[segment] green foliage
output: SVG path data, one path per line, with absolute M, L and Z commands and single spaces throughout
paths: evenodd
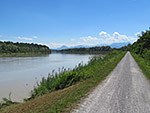
M 52 73 L 48 75 L 48 78 L 43 78 L 41 82 L 37 83 L 37 87 L 32 91 L 33 95 L 32 95 L 31 99 L 44 94 L 44 92 L 52 92 L 38 98 L 32 100 L 27 102 L 13 106 L 7 108 L 0 111 L 0 112 L 4 112 L 8 113 L 10 112 L 14 113 L 16 111 L 20 113 L 48 113 L 59 113 L 63 112 L 65 113 L 69 113 L 74 106 L 84 97 L 86 97 L 88 92 L 98 85 L 101 81 L 105 79 L 108 74 L 115 68 L 118 63 L 123 57 L 125 54 L 125 52 L 118 51 L 112 51 L 114 52 L 108 54 L 104 56 L 99 55 L 92 58 L 91 59 L 87 65 L 80 64 L 72 70 L 67 70 L 63 68 L 59 69 L 59 73 L 54 73 L 54 71 L 52 71 Z M 57 90 L 62 88 L 64 87 L 68 87 L 63 90 L 55 91 L 53 90 Z M 69 87 L 68 86 L 72 84 L 76 84 Z M 55 86 L 59 87 L 57 88 L 59 89 L 55 89 Z M 60 86 L 59 82 L 60 83 L 62 84 Z
M 145 48 L 142 55 L 146 60 L 150 61 L 150 50 L 146 49 Z
M 0 109 L 4 108 L 13 104 L 18 104 L 18 102 L 13 102 L 11 99 L 11 93 L 9 93 L 9 98 L 7 99 L 8 98 L 3 98 L 3 100 L 4 101 L 0 102 Z
M 83 48 L 75 48 L 67 49 L 59 50 L 56 52 L 67 53 L 73 53 L 76 54 L 74 53 L 81 54 L 86 54 L 84 53 L 93 54 L 104 54 L 113 50 L 112 49 L 110 46 L 103 46 L 101 47 L 97 47 Z
M 45 112 L 56 113 L 63 112 L 67 113 L 71 111 L 70 110 L 73 104 L 74 103 L 78 102 L 81 98 L 85 97 L 86 94 L 92 89 L 97 85 L 114 69 L 118 63 L 123 57 L 125 54 L 125 52 L 113 51 L 105 56 L 105 57 L 100 55 L 93 57 L 90 61 L 88 65 L 84 66 L 77 71 L 83 72 L 84 70 L 84 78 L 83 82 L 78 83 L 82 85 L 78 85 L 74 90 L 70 91 L 70 89 L 63 94 L 61 94 L 66 96 L 64 96 L 59 101 L 49 108 L 45 110 Z M 65 109 L 66 108 L 68 109 Z M 37 111 L 38 113 L 38 110 Z
M 148 49 L 149 51 L 150 49 L 150 30 L 148 30 L 144 31 L 146 32 L 142 31 L 142 35 L 138 37 L 140 38 L 132 45 L 132 52 L 133 52 L 140 55 L 141 57 L 145 57 L 144 56 Z
M 129 45 L 119 48 L 118 50 L 126 51 L 130 51 L 132 47 L 132 45 L 131 44 L 127 44 Z
M 18 53 L 50 53 L 51 51 L 48 47 L 44 45 L 40 45 L 31 43 L 32 44 L 26 43 L 20 43 L 16 42 L 18 43 L 8 42 L 10 41 L 6 42 L 1 42 L 0 40 L 0 54 L 7 53 L 5 54 Z
M 141 35 L 142 34 L 137 41 L 137 42 L 134 43 L 131 48 L 132 54 L 135 59 L 145 75 L 146 75 L 147 78 L 150 79 L 150 30 L 148 30 L 144 31 L 146 32 L 142 31 Z
M 115 57 L 120 53 L 118 52 L 123 53 L 120 51 L 112 51 L 104 56 L 100 55 L 95 56 L 91 59 L 87 65 L 84 65 L 81 63 L 75 68 L 72 70 L 67 70 L 63 68 L 61 70 L 59 73 L 55 73 L 53 72 L 50 74 L 49 74 L 47 78 L 45 78 L 43 77 L 40 83 L 37 83 L 37 85 L 31 93 L 31 98 L 28 99 L 31 99 L 37 97 L 46 93 L 61 89 L 63 89 L 72 85 L 80 81 L 96 76 L 100 71 L 101 70 L 103 70 L 105 64 L 106 65 L 109 60 Z
M 134 53 L 132 53 L 132 55 L 142 70 L 144 74 L 145 74 L 148 79 L 150 79 L 150 60 L 148 59 L 143 58 L 138 55 Z M 148 55 L 149 55 L 149 54 L 148 53 Z

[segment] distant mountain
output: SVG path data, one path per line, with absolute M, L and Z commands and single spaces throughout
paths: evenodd
M 94 45 L 99 47 L 104 46 L 110 46 L 106 44 L 96 44 L 98 45 Z
M 98 44 L 94 46 L 84 45 L 80 45 L 76 46 L 68 47 L 64 45 L 60 47 L 55 49 L 55 50 L 59 50 L 73 48 L 84 48 L 93 47 L 100 46 L 98 47 L 105 46 L 110 46 L 112 48 L 120 48 L 129 44 L 129 42 L 126 42 L 122 43 L 113 43 L 109 45 L 105 44 Z
M 87 48 L 92 46 L 84 45 L 80 45 L 71 47 L 69 48 Z
M 68 47 L 64 45 L 56 49 L 57 50 L 68 49 L 70 47 Z
M 125 42 L 123 43 L 113 43 L 109 45 L 111 48 L 120 48 L 129 44 L 129 42 Z
M 68 47 L 64 45 L 58 48 L 52 50 L 59 50 L 72 48 L 87 48 L 92 46 L 84 45 L 80 45 L 76 46 Z

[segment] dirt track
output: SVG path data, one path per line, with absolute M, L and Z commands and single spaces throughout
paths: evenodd
M 125 56 L 113 71 L 96 89 L 81 103 L 77 109 L 73 110 L 73 113 L 150 113 L 150 84 L 143 74 L 135 61 L 129 52 L 125 55 Z

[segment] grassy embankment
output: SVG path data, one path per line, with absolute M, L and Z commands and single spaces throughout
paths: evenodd
M 81 98 L 85 97 L 89 91 L 90 91 L 100 83 L 100 81 L 104 80 L 109 73 L 113 70 L 125 54 L 125 52 L 122 52 L 114 51 L 112 52 L 107 54 L 104 58 L 101 56 L 97 56 L 91 59 L 88 65 L 83 65 L 79 64 L 79 66 L 72 70 L 68 70 L 62 69 L 63 70 L 58 73 L 60 74 L 54 73 L 53 73 L 46 78 L 43 78 L 42 80 L 32 92 L 31 97 L 28 101 L 21 104 L 19 104 L 13 105 L 3 109 L 1 109 L 1 112 L 6 113 L 4 112 L 15 113 L 22 113 L 20 112 L 28 113 L 32 112 L 36 113 L 41 112 L 46 113 L 44 112 L 53 113 L 64 112 L 68 112 L 73 108 L 74 108 Z
M 142 58 L 141 56 L 134 53 L 132 53 L 132 55 L 137 63 L 138 63 L 139 67 L 141 68 L 143 72 L 149 80 L 150 78 L 150 60 L 145 58 Z M 150 56 L 149 55 L 149 57 L 150 57 Z

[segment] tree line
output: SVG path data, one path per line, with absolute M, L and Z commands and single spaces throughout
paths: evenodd
M 59 50 L 57 50 L 57 52 L 66 53 L 72 53 L 75 54 L 73 53 L 81 54 L 79 53 L 84 54 L 84 53 L 93 54 L 101 54 L 105 53 L 104 54 L 108 52 L 111 52 L 113 50 L 130 51 L 137 54 L 138 55 L 146 59 L 149 59 L 150 61 L 150 28 L 149 30 L 143 31 L 142 30 L 141 35 L 137 36 L 140 38 L 137 41 L 132 44 L 127 44 L 129 45 L 119 48 L 112 48 L 109 46 L 96 47 L 82 48 L 74 48 Z
M 137 54 L 138 54 L 142 57 L 146 59 L 149 59 L 150 61 L 150 30 L 146 30 L 145 32 L 143 31 L 140 33 L 143 35 L 139 35 L 139 39 L 131 46 L 131 50 Z
M 70 53 L 77 54 L 88 54 L 86 53 L 91 54 L 104 54 L 113 50 L 112 49 L 110 46 L 103 46 L 101 47 L 96 47 L 82 48 L 84 47 L 80 48 L 74 48 L 59 50 L 56 51 L 58 52 L 65 53 L 69 53 L 72 54 Z
M 46 45 L 42 45 L 31 43 L 32 44 L 28 43 L 22 43 L 16 42 L 16 43 L 8 41 L 3 41 L 5 42 L 0 41 L 0 53 L 9 53 L 7 54 L 16 53 L 51 53 L 51 49 L 50 51 L 49 47 L 45 46 Z
M 130 51 L 135 53 L 145 59 L 146 59 L 150 60 L 150 28 L 149 30 L 143 31 L 142 30 L 141 35 L 137 36 L 140 38 L 138 40 L 131 45 L 131 44 L 128 45 L 121 48 L 119 49 L 121 50 Z

